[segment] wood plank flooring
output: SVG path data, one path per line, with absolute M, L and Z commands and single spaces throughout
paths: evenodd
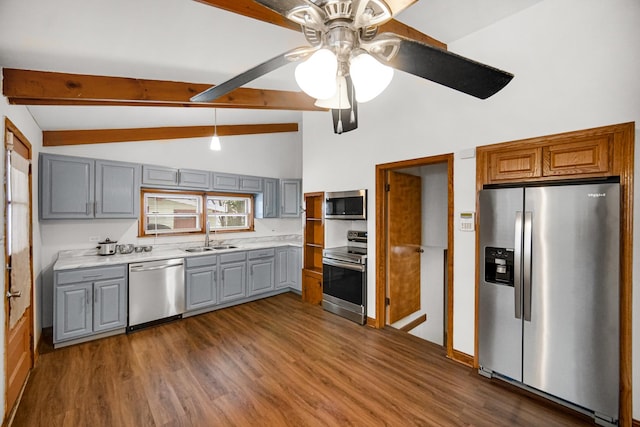
M 42 355 L 31 376 L 12 426 L 398 426 L 569 426 L 594 424 L 587 419 L 478 375 L 476 371 L 446 359 L 442 348 L 395 329 L 377 330 L 356 324 L 301 301 L 295 293 L 278 296 L 190 318 L 133 333 L 50 351 Z

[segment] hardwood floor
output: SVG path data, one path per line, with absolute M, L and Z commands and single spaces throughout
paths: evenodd
M 42 355 L 31 376 L 12 426 L 382 426 L 557 426 L 594 425 L 589 420 L 479 376 L 477 372 L 445 358 L 443 349 L 402 332 L 390 329 L 378 330 L 356 324 L 324 311 L 321 307 L 303 303 L 295 293 L 278 296 L 186 319 L 133 333 L 50 351 Z

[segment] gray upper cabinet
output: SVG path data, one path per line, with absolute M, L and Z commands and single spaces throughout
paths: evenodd
M 232 174 L 213 172 L 213 189 L 215 190 L 232 191 L 240 189 L 240 176 Z
M 195 188 L 208 189 L 210 188 L 210 180 L 211 174 L 207 171 L 180 169 L 178 176 L 178 185 L 181 187 Z
M 175 168 L 165 167 L 159 166 L 143 165 L 142 170 L 142 184 L 146 185 L 167 186 L 174 187 L 178 185 L 178 178 L 179 170 Z
M 101 218 L 137 218 L 139 210 L 140 165 L 122 162 L 96 160 L 76 157 L 45 154 L 40 154 L 39 194 L 41 219 L 78 219 Z
M 94 175 L 95 161 L 90 159 L 55 155 L 41 154 L 39 158 L 39 193 L 40 219 L 81 219 L 94 218 Z
M 95 208 L 95 218 L 137 218 L 139 211 L 139 194 L 141 166 L 136 164 L 109 161 L 95 160 L 95 197 L 96 201 Z
M 260 177 L 242 176 L 239 179 L 239 188 L 241 191 L 248 192 L 258 193 L 263 191 L 263 178 Z
M 263 218 L 278 218 L 278 193 L 279 179 L 265 178 L 263 185 L 263 197 L 262 201 L 263 205 Z
M 142 184 L 145 185 L 165 187 L 189 188 L 210 189 L 210 172 L 206 171 L 186 169 L 180 169 L 161 166 L 149 165 L 143 165 L 142 174 Z
M 282 179 L 280 182 L 280 217 L 300 217 L 301 213 L 301 179 Z

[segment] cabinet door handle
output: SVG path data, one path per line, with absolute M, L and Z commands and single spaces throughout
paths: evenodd
M 94 292 L 94 303 L 98 304 L 96 303 L 98 303 L 98 298 L 99 292 Z
M 87 202 L 86 205 L 86 215 L 90 215 L 91 211 L 90 213 L 90 208 L 91 202 Z

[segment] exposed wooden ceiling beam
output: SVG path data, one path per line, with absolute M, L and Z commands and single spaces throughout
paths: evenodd
M 105 143 L 160 140 L 208 137 L 214 135 L 214 126 L 192 126 L 188 127 L 166 127 L 144 128 L 112 129 L 43 131 L 43 147 Z M 217 125 L 217 134 L 222 137 L 229 136 L 289 132 L 298 132 L 298 123 L 280 123 L 276 124 Z
M 212 86 L 212 84 L 205 84 L 130 78 L 39 71 L 3 68 L 3 93 L 11 104 L 34 105 L 117 105 L 190 107 L 264 109 L 309 111 L 324 111 L 314 105 L 315 100 L 302 92 L 239 88 L 211 103 L 195 103 L 190 101 L 191 97 Z
M 234 13 L 276 25 L 296 31 L 302 30 L 299 25 L 285 18 L 279 14 L 251 0 L 195 0 L 201 3 L 205 4 Z M 390 32 L 417 40 L 423 43 L 438 47 L 447 50 L 447 45 L 440 41 L 396 20 L 392 20 L 380 26 L 379 32 Z M 416 1 L 394 1 L 390 3 L 394 10 L 402 10 Z

